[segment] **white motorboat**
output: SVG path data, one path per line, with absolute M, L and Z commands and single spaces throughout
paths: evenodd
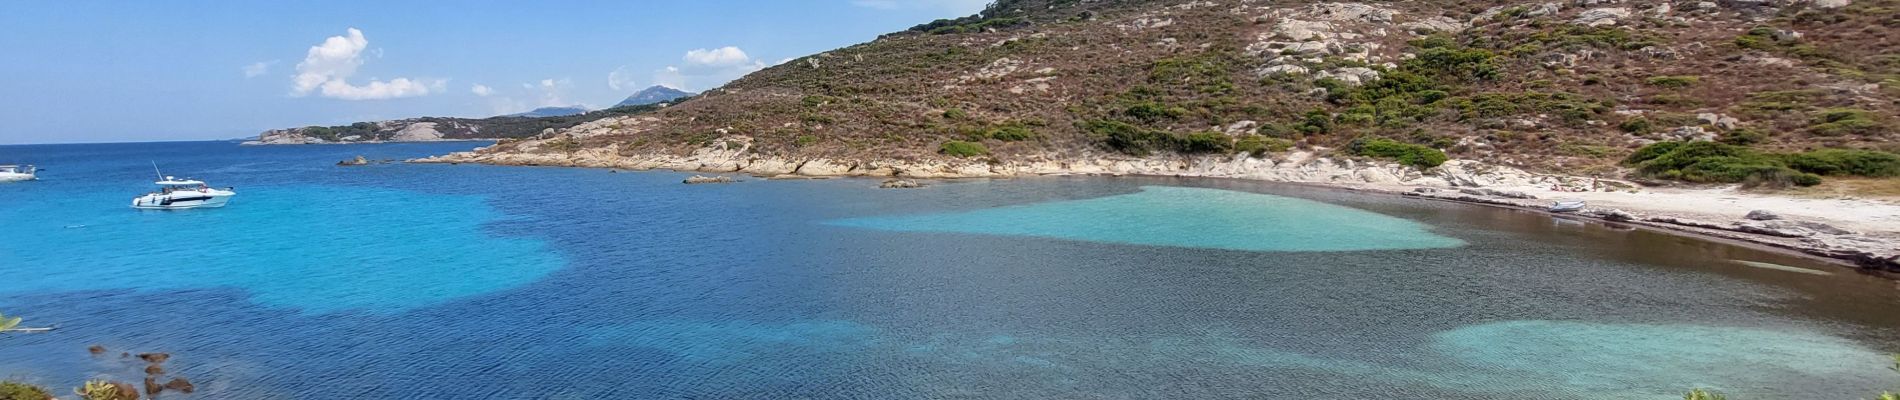
M 230 188 L 219 189 L 209 187 L 204 181 L 185 179 L 178 179 L 168 176 L 155 183 L 160 186 L 160 190 L 135 198 L 132 203 L 132 208 L 165 210 L 224 207 L 236 193 Z
M 15 182 L 36 180 L 36 167 L 32 165 L 0 165 L 0 182 Z
M 1586 202 L 1579 200 L 1565 200 L 1553 203 L 1548 209 L 1549 212 L 1558 213 L 1562 213 L 1579 211 L 1586 207 Z
M 224 207 L 236 193 L 229 187 L 222 189 L 211 188 L 203 181 L 187 179 L 178 179 L 171 176 L 165 176 L 158 172 L 156 164 L 154 164 L 154 172 L 162 180 L 155 182 L 161 189 L 136 198 L 132 201 L 132 207 L 139 209 L 168 210 Z

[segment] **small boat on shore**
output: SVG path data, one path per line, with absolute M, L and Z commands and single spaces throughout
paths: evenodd
M 0 165 L 0 182 L 15 182 L 37 180 L 36 167 L 32 165 Z
M 1579 200 L 1561 200 L 1552 204 L 1548 209 L 1549 212 L 1558 213 L 1563 213 L 1579 211 L 1586 207 L 1586 202 Z

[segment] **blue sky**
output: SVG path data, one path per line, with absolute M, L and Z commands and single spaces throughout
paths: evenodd
M 609 106 L 641 88 L 660 83 L 696 91 L 708 89 L 768 64 L 865 41 L 930 20 L 972 14 L 988 0 L 827 0 L 559 1 L 537 2 L 453 1 L 346 1 L 310 2 L 169 1 L 165 2 L 11 2 L 0 15 L 0 54 L 8 55 L 0 68 L 0 144 L 224 139 L 252 135 L 265 129 L 423 116 L 484 117 L 551 105 Z

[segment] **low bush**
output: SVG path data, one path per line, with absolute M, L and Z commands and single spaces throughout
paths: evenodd
M 1683 88 L 1693 86 L 1699 82 L 1699 76 L 1658 76 L 1647 79 L 1647 83 L 1652 86 L 1667 88 Z
M 958 157 L 970 157 L 990 154 L 986 147 L 979 143 L 953 140 L 942 143 L 939 150 L 943 154 Z
M 1787 165 L 1793 169 L 1808 173 L 1830 176 L 1891 177 L 1900 176 L 1900 155 L 1881 151 L 1850 149 L 1823 149 L 1785 156 Z
M 1192 133 L 1173 137 L 1176 150 L 1186 153 L 1209 153 L 1229 151 L 1233 146 L 1233 139 L 1223 133 L 1210 131 Z
M 986 132 L 985 136 L 989 138 L 1007 142 L 1033 140 L 1039 137 L 1037 133 L 1025 126 L 1012 124 L 992 129 Z
M 1201 132 L 1182 135 L 1156 130 L 1146 129 L 1122 122 L 1105 120 L 1097 120 L 1078 123 L 1079 127 L 1102 140 L 1104 145 L 1121 153 L 1138 156 L 1146 156 L 1157 151 L 1172 151 L 1184 153 L 1197 153 L 1224 152 L 1233 149 L 1234 141 L 1230 137 L 1218 132 Z
M 1884 128 L 1880 122 L 1877 114 L 1866 110 L 1847 108 L 1824 109 L 1813 121 L 1810 128 L 1814 134 L 1824 136 L 1839 136 L 1851 134 L 1873 134 L 1882 132 Z
M 7 381 L 5 382 L 0 382 L 0 400 L 46 400 L 54 397 L 44 389 L 36 386 L 17 382 Z
M 1749 187 L 1759 186 L 1782 187 L 1791 185 L 1810 186 L 1820 183 L 1820 176 L 1788 168 L 1778 156 L 1759 153 L 1744 147 L 1714 142 L 1659 142 L 1641 148 L 1624 162 L 1637 167 L 1640 174 L 1649 177 L 1703 183 L 1742 183 Z
M 1352 154 L 1371 157 L 1396 160 L 1401 164 L 1421 169 L 1425 169 L 1438 166 L 1449 160 L 1448 156 L 1440 150 L 1417 144 L 1405 143 L 1383 138 L 1360 138 L 1353 141 L 1348 148 Z
M 1640 117 L 1636 117 L 1625 120 L 1619 124 L 1619 129 L 1625 132 L 1641 134 L 1650 132 L 1652 128 L 1648 119 Z

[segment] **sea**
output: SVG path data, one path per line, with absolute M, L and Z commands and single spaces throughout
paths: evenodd
M 1711 389 L 1735 399 L 1859 399 L 1900 388 L 1893 355 L 1900 347 L 1900 286 L 1816 260 L 1738 245 L 1527 212 L 1292 184 L 1164 177 L 1050 177 L 932 181 L 922 189 L 880 189 L 873 179 L 773 180 L 745 177 L 732 184 L 683 185 L 684 172 L 390 163 L 342 168 L 340 159 L 398 160 L 472 149 L 482 142 L 240 147 L 234 141 L 0 146 L 0 163 L 39 164 L 42 180 L 0 185 L 0 315 L 23 317 L 22 327 L 56 327 L 44 333 L 0 333 L 0 378 L 42 385 L 62 394 L 90 378 L 139 383 L 147 374 L 135 353 L 170 353 L 159 381 L 187 377 L 198 390 L 160 394 L 165 399 L 1359 399 L 1676 399 L 1691 388 Z M 220 209 L 141 211 L 128 206 L 162 174 L 236 188 L 234 201 Z

